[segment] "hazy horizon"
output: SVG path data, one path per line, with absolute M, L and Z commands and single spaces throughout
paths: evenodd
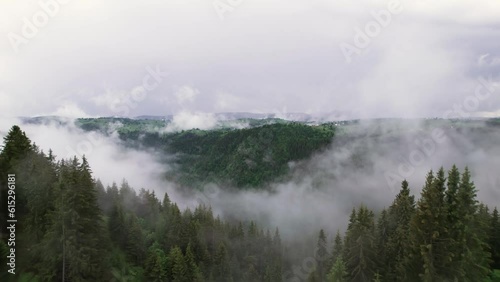
M 0 3 L 0 67 L 0 117 L 55 115 L 73 117 L 99 116 L 182 115 L 200 115 L 217 112 L 249 112 L 282 114 L 297 112 L 310 114 L 329 113 L 340 119 L 439 117 L 499 116 L 500 42 L 493 39 L 500 37 L 500 2 L 493 0 L 456 2 L 449 0 L 440 2 L 395 0 L 362 1 L 359 6 L 344 0 L 335 1 L 317 0 L 311 2 L 277 0 L 231 1 L 231 6 L 224 1 L 168 1 L 146 0 L 139 4 L 132 1 L 60 1 L 23 2 L 8 0 Z

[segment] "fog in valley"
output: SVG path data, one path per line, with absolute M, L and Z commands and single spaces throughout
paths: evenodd
M 200 203 L 212 206 L 214 212 L 227 219 L 242 220 L 255 220 L 267 228 L 279 227 L 285 239 L 296 239 L 311 235 L 306 230 L 314 234 L 323 227 L 331 237 L 338 230 L 344 230 L 352 208 L 363 204 L 375 210 L 388 207 L 399 190 L 401 181 L 407 179 L 413 194 L 419 196 L 426 175 L 431 169 L 437 171 L 442 165 L 447 171 L 454 163 L 461 169 L 469 166 L 478 191 L 478 200 L 494 207 L 500 200 L 500 177 L 498 173 L 500 158 L 490 157 L 500 155 L 500 147 L 497 142 L 500 138 L 500 132 L 491 131 L 476 121 L 476 127 L 457 132 L 449 122 L 443 122 L 441 126 L 426 126 L 427 120 L 363 120 L 353 125 L 339 126 L 338 135 L 326 149 L 313 155 L 310 159 L 289 163 L 290 171 L 286 181 L 276 182 L 250 190 L 239 190 L 233 187 L 219 187 L 214 184 L 207 184 L 202 192 L 184 187 L 182 191 L 177 184 L 167 181 L 163 175 L 170 169 L 168 162 L 176 156 L 169 156 L 164 153 L 145 148 L 129 148 L 112 130 L 106 135 L 95 132 L 86 132 L 74 126 L 72 120 L 68 118 L 66 126 L 53 123 L 21 125 L 28 135 L 44 152 L 51 148 L 58 159 L 85 155 L 88 159 L 96 179 L 100 179 L 106 187 L 114 182 L 119 185 L 124 179 L 137 190 L 141 188 L 153 190 L 161 200 L 165 192 L 182 208 L 194 208 Z M 2 133 L 9 129 L 3 124 Z M 22 121 L 12 119 L 10 124 Z

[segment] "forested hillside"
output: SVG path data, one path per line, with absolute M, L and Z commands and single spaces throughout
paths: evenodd
M 181 211 L 175 203 L 170 202 L 168 195 L 162 195 L 162 201 L 153 192 L 142 189 L 137 193 L 125 182 L 119 187 L 113 185 L 105 189 L 101 183 L 92 178 L 90 166 L 85 159 L 56 160 L 50 151 L 46 154 L 30 141 L 21 129 L 15 125 L 6 138 L 0 158 L 0 170 L 4 176 L 6 172 L 15 174 L 16 188 L 16 205 L 15 216 L 17 222 L 15 246 L 8 246 L 6 228 L 2 229 L 2 240 L 0 244 L 2 281 L 261 281 L 264 277 L 268 281 L 281 281 L 284 263 L 282 259 L 283 249 L 278 229 L 272 230 L 263 230 L 254 222 L 228 222 L 214 215 L 210 207 L 200 205 L 195 209 Z M 15 247 L 16 260 L 15 267 L 16 277 L 7 273 L 7 256 L 11 247 Z M 6 194 L 6 177 L 2 177 L 2 200 Z M 6 204 L 2 202 L 2 222 L 6 222 Z
M 182 183 L 189 185 L 195 184 L 201 180 L 218 183 L 224 181 L 239 187 L 256 187 L 285 175 L 288 170 L 288 162 L 306 159 L 326 146 L 331 143 L 334 133 L 334 127 L 328 124 L 317 126 L 310 126 L 297 123 L 288 123 L 286 124 L 275 124 L 240 130 L 229 130 L 207 131 L 192 130 L 170 134 L 164 137 L 168 153 L 179 154 L 178 163 L 181 173 L 178 180 Z M 168 176 L 176 180 L 177 170 Z
M 125 182 L 105 187 L 92 176 L 91 166 L 86 159 L 57 159 L 50 150 L 46 153 L 32 142 L 19 127 L 14 126 L 5 138 L 0 155 L 2 206 L 1 221 L 6 222 L 8 213 L 5 207 L 6 194 L 7 174 L 15 174 L 15 216 L 17 220 L 15 245 L 9 244 L 9 232 L 4 227 L 0 244 L 2 281 L 292 281 L 499 281 L 500 257 L 500 221 L 497 208 L 479 203 L 476 198 L 477 191 L 467 168 L 461 172 L 454 166 L 447 173 L 443 168 L 435 173 L 429 172 L 419 198 L 411 196 L 409 184 L 404 180 L 401 189 L 387 209 L 375 212 L 363 205 L 353 209 L 344 233 L 339 230 L 333 243 L 328 241 L 324 230 L 319 231 L 316 247 L 298 257 L 290 255 L 289 249 L 303 246 L 282 242 L 278 228 L 262 229 L 257 222 L 228 221 L 213 213 L 211 207 L 201 205 L 192 210 L 180 210 L 176 203 L 171 202 L 167 194 L 157 195 L 152 191 L 142 189 L 137 192 Z M 8 254 L 15 250 L 15 276 L 8 274 Z M 283 135 L 290 134 L 291 127 L 284 127 Z M 304 230 L 297 230 L 297 239 Z
M 209 183 L 226 184 L 242 188 L 249 187 L 257 187 L 284 177 L 289 170 L 288 163 L 292 161 L 304 160 L 317 153 L 331 143 L 336 127 L 331 123 L 313 125 L 276 119 L 243 119 L 221 122 L 218 127 L 212 130 L 203 130 L 195 129 L 171 132 L 163 132 L 169 121 L 155 120 L 138 120 L 122 118 L 98 118 L 96 119 L 79 119 L 75 122 L 78 127 L 88 131 L 97 131 L 105 134 L 116 131 L 120 137 L 128 146 L 152 148 L 175 157 L 168 165 L 173 165 L 173 169 L 165 178 L 190 187 L 200 187 L 204 184 Z M 43 122 L 43 119 L 32 119 L 27 122 L 34 123 Z M 234 123 L 247 126 L 246 128 L 233 128 Z

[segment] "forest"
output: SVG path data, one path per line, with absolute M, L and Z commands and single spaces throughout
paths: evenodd
M 273 118 L 263 119 L 240 119 L 233 121 L 221 121 L 216 128 L 209 130 L 192 129 L 172 132 L 163 131 L 170 121 L 120 118 L 82 118 L 75 121 L 75 126 L 85 131 L 94 131 L 106 134 L 116 132 L 121 140 L 129 147 L 138 148 L 151 148 L 163 153 L 175 155 L 174 161 L 167 163 L 175 168 L 167 174 L 166 178 L 185 186 L 200 188 L 207 183 L 227 184 L 240 188 L 258 188 L 272 181 L 283 179 L 289 170 L 288 163 L 294 161 L 303 160 L 320 151 L 331 143 L 336 129 L 333 123 L 324 123 L 316 125 Z M 48 118 L 31 118 L 26 122 L 35 124 L 47 122 Z M 248 126 L 235 131 L 234 124 L 238 124 Z M 59 123 L 65 123 L 56 119 L 49 121 Z
M 292 250 L 301 247 L 282 240 L 279 226 L 265 228 L 258 222 L 222 218 L 205 205 L 183 210 L 167 194 L 157 195 L 154 191 L 131 186 L 125 181 L 119 184 L 104 185 L 93 176 L 91 165 L 86 158 L 59 159 L 49 148 L 38 148 L 19 126 L 13 126 L 4 139 L 0 155 L 2 212 L 0 219 L 3 227 L 9 216 L 6 202 L 11 174 L 15 176 L 15 200 L 16 238 L 14 246 L 8 245 L 9 230 L 2 228 L 0 247 L 1 281 L 246 281 L 327 281 L 332 282 L 357 281 L 500 281 L 500 221 L 497 207 L 485 205 L 477 200 L 477 190 L 468 168 L 449 167 L 428 173 L 418 198 L 412 195 L 412 190 L 421 190 L 404 180 L 396 196 L 386 209 L 372 210 L 365 205 L 353 207 L 347 226 L 337 232 L 332 243 L 324 230 L 314 230 L 317 238 L 309 238 L 317 243 L 307 247 L 310 251 L 298 256 Z M 251 140 L 268 131 L 275 138 L 263 146 L 272 149 L 277 171 L 290 160 L 307 157 L 333 137 L 333 130 L 322 126 L 306 128 L 301 125 L 279 125 L 210 135 L 210 132 L 182 132 L 172 137 L 169 146 L 184 152 L 194 147 L 188 141 L 199 144 L 199 158 L 188 165 L 196 173 L 213 170 L 217 179 L 242 175 L 235 183 L 257 185 L 268 179 L 265 173 L 270 167 L 246 173 L 238 168 L 216 167 L 227 160 L 213 159 L 223 148 L 243 154 L 245 147 L 239 138 Z M 8 274 L 8 255 L 15 246 L 15 275 Z M 203 146 L 204 139 L 218 145 Z

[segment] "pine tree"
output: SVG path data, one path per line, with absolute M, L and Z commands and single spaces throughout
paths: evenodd
M 350 230 L 349 229 L 346 235 L 345 245 L 346 255 L 346 268 L 350 278 L 348 281 L 359 282 L 372 280 L 376 270 L 375 230 L 374 215 L 372 211 L 368 210 L 365 206 L 361 206 L 356 213 L 356 219 L 353 223 Z
M 227 250 L 225 244 L 221 242 L 218 248 L 214 258 L 214 277 L 217 281 L 226 282 L 232 281 L 232 277 L 230 272 L 229 261 Z
M 377 268 L 378 272 L 385 276 L 387 269 L 388 262 L 387 249 L 388 240 L 391 233 L 389 220 L 388 211 L 384 208 L 381 213 L 378 219 L 376 229 L 376 235 L 375 240 L 376 244 L 377 264 Z
M 317 265 L 316 268 L 317 278 L 318 276 L 319 281 L 321 281 L 325 280 L 326 274 L 328 270 L 327 267 L 327 263 L 329 258 L 328 255 L 326 237 L 325 233 L 323 229 L 321 229 L 318 238 L 316 249 L 315 257 Z
M 163 250 L 161 249 L 159 244 L 155 242 L 149 249 L 145 263 L 144 270 L 145 268 L 146 277 L 148 281 L 157 282 L 161 282 L 166 281 L 168 276 L 167 269 L 168 259 Z
M 402 181 L 402 188 L 389 208 L 388 213 L 388 222 L 387 233 L 388 239 L 386 245 L 386 270 L 383 276 L 389 281 L 407 281 L 408 277 L 407 273 L 409 269 L 407 264 L 410 259 L 409 245 L 411 245 L 410 238 L 410 223 L 415 211 L 415 201 L 414 196 L 410 195 L 410 191 L 407 180 Z
M 348 257 L 348 250 L 346 246 L 349 246 L 351 237 L 347 235 L 352 231 L 354 225 L 355 225 L 357 218 L 356 210 L 357 209 L 353 208 L 350 215 L 349 220 L 349 221 L 346 232 L 345 231 L 344 242 L 344 246 L 342 255 L 344 259 Z
M 122 207 L 120 203 L 115 203 L 111 209 L 110 214 L 108 221 L 108 227 L 109 233 L 113 241 L 113 242 L 117 244 L 119 248 L 123 249 L 125 247 L 126 241 L 127 230 L 125 224 L 125 215 Z
M 461 257 L 459 253 L 460 247 L 461 249 L 460 235 L 462 227 L 461 214 L 458 196 L 460 181 L 460 173 L 457 167 L 454 164 L 452 168 L 448 173 L 447 189 L 445 195 L 447 211 L 448 212 L 446 225 L 450 239 L 450 248 L 452 255 L 451 259 L 447 265 L 448 268 L 451 269 L 451 276 L 458 277 L 463 277 L 463 271 L 461 268 Z
M 192 248 L 191 243 L 189 243 L 186 250 L 185 261 L 187 269 L 186 273 L 187 281 L 192 282 L 201 282 L 203 281 L 203 277 L 201 272 L 197 264 L 196 263 Z
M 490 254 L 486 251 L 488 238 L 485 235 L 489 227 L 483 225 L 477 219 L 478 203 L 476 199 L 476 191 L 474 183 L 470 180 L 470 172 L 466 167 L 459 186 L 457 194 L 458 210 L 458 218 L 460 222 L 460 227 L 458 235 L 459 251 L 457 252 L 460 258 L 461 265 L 459 266 L 462 271 L 461 275 L 465 280 L 472 281 L 483 281 L 489 273 L 489 260 Z
M 19 222 L 16 224 L 17 242 L 17 246 L 16 251 L 18 255 L 17 262 L 17 268 L 24 272 L 38 272 L 37 268 L 44 255 L 41 248 L 41 244 L 50 223 L 50 213 L 55 209 L 54 192 L 54 184 L 57 178 L 55 166 L 49 161 L 44 153 L 40 151 L 36 145 L 33 145 L 31 151 L 27 153 L 23 159 L 15 161 L 16 165 L 12 168 L 16 175 L 16 192 L 15 196 L 16 204 L 16 218 Z
M 130 260 L 136 265 L 142 265 L 145 255 L 145 245 L 144 238 L 141 227 L 139 223 L 139 219 L 134 214 L 130 214 L 127 221 L 126 226 L 127 231 L 126 232 L 124 250 Z
M 332 270 L 331 269 L 335 263 L 336 260 L 341 256 L 342 256 L 343 250 L 343 241 L 339 230 L 337 230 L 334 240 L 333 244 L 330 258 L 328 262 L 327 269 L 330 270 Z
M 489 237 L 489 242 L 491 249 L 491 260 L 492 258 L 491 267 L 493 269 L 500 269 L 500 222 L 498 209 L 495 207 L 492 213 L 491 218 L 491 227 Z
M 283 271 L 282 252 L 281 238 L 280 233 L 278 228 L 276 228 L 275 233 L 272 240 L 272 251 L 271 255 L 272 259 L 272 264 L 270 276 L 270 280 L 274 282 L 274 281 L 278 282 L 283 280 L 282 275 Z
M 449 243 L 446 227 L 447 217 L 447 212 L 445 204 L 445 180 L 444 171 L 441 167 L 435 178 L 431 170 L 427 176 L 427 179 L 419 200 L 417 204 L 417 211 L 411 223 L 411 232 L 413 239 L 412 244 L 415 252 L 414 255 L 413 267 L 417 268 L 415 273 L 419 273 L 420 279 L 425 282 L 438 281 L 446 281 L 448 273 L 445 268 L 446 264 L 450 259 L 447 248 Z
M 341 256 L 340 256 L 336 258 L 335 262 L 330 271 L 327 277 L 329 282 L 345 282 L 349 281 L 346 278 L 348 275 L 345 264 Z
M 9 130 L 8 134 L 4 137 L 4 141 L 0 155 L 0 170 L 3 174 L 0 178 L 0 199 L 7 199 L 7 174 L 14 174 L 18 172 L 17 166 L 19 162 L 23 161 L 29 154 L 33 152 L 33 147 L 30 139 L 26 136 L 25 132 L 21 130 L 19 126 L 15 125 Z M 22 187 L 18 187 L 22 189 L 16 189 L 16 217 L 22 217 L 26 211 L 25 208 L 26 195 L 24 195 Z M 3 207 L 0 211 L 0 221 L 5 223 L 7 219 L 7 209 Z M 7 232 L 5 227 L 8 225 L 4 225 L 0 232 L 0 238 L 6 236 Z M 21 220 L 17 228 L 18 230 L 22 222 Z
M 19 161 L 26 157 L 28 153 L 32 151 L 32 147 L 31 140 L 26 136 L 25 132 L 21 130 L 19 126 L 15 125 L 9 130 L 9 132 L 4 138 L 4 142 L 0 156 L 0 169 L 5 172 L 12 173 L 11 168 L 15 166 L 17 161 Z
M 171 272 L 172 281 L 177 282 L 192 282 L 188 280 L 188 272 L 187 274 L 188 269 L 185 258 L 184 257 L 180 248 L 176 246 L 170 250 L 169 257 L 168 255 L 168 260 L 171 264 Z
M 68 165 L 62 165 L 58 193 L 60 197 L 52 218 L 52 223 L 46 236 L 47 247 L 53 244 L 54 240 L 62 242 L 62 250 L 59 264 L 62 269 L 60 273 L 66 279 L 73 281 L 94 281 L 108 276 L 104 274 L 107 263 L 107 243 L 104 237 L 102 215 L 97 203 L 97 193 L 88 163 L 84 156 L 80 165 L 75 157 Z M 46 249 L 48 255 L 54 252 L 50 249 Z

